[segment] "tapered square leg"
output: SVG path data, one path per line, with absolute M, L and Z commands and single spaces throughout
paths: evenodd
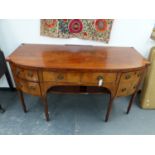
M 26 114 L 27 110 L 24 100 L 23 92 L 22 91 L 18 91 L 19 93 L 19 95 L 21 102 L 20 102 L 22 106 L 24 112 L 25 112 Z
M 131 97 L 131 98 L 128 105 L 127 112 L 126 111 L 127 115 L 130 111 L 132 105 L 137 93 L 135 92 Z
M 47 97 L 46 96 L 42 96 L 42 100 L 44 105 L 44 111 L 46 119 L 46 121 L 47 121 L 51 120 L 49 118 L 48 108 Z
M 114 98 L 111 94 L 110 97 L 110 98 L 107 111 L 105 119 L 105 122 L 108 122 L 109 117 L 112 110 L 112 106 Z

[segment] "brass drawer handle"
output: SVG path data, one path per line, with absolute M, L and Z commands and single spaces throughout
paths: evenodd
M 124 88 L 120 91 L 125 92 L 126 90 L 126 88 Z
M 60 73 L 57 77 L 58 80 L 63 80 L 64 78 L 65 77 L 61 74 Z
M 33 77 L 33 73 L 34 72 L 30 71 L 26 74 L 30 77 Z
M 104 81 L 102 80 L 104 80 L 103 76 L 99 75 L 97 78 L 98 82 L 98 86 L 103 86 Z
M 131 74 L 130 76 L 129 74 L 125 76 L 125 79 L 130 79 L 131 78 Z
M 17 84 L 16 82 L 16 86 L 20 88 L 24 87 L 23 86 L 22 84 L 18 82 Z
M 29 89 L 35 90 L 36 88 L 36 86 L 28 86 Z
M 16 76 L 18 76 L 20 74 L 21 70 L 20 69 L 16 69 Z
M 105 79 L 102 77 L 104 76 L 99 75 L 97 78 L 98 81 L 101 80 Z
M 134 87 L 133 85 L 133 89 L 136 89 L 136 84 Z

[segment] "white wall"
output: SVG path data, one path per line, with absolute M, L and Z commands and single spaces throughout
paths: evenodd
M 93 45 L 110 46 L 131 46 L 137 49 L 143 56 L 147 57 L 149 53 L 150 48 L 154 45 L 155 45 L 155 42 L 150 39 L 151 32 L 153 28 L 155 21 L 155 20 L 115 20 L 112 29 L 111 36 L 110 40 L 108 44 L 100 42 L 91 41 L 76 39 L 78 38 L 68 39 L 59 39 L 40 36 L 40 20 L 2 20 L 1 18 L 0 23 L 0 47 L 4 52 L 5 56 L 7 56 L 16 48 L 22 43 L 35 43 L 56 44 L 84 44 L 89 45 L 89 44 Z M 0 81 L 0 87 L 7 87 L 8 85 L 4 76 Z

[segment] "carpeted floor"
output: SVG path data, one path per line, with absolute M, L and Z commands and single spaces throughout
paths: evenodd
M 111 135 L 118 134 L 116 135 L 129 134 L 155 134 L 155 110 L 144 110 L 139 107 L 138 104 L 139 97 L 137 97 L 135 102 L 128 116 L 125 113 L 129 99 L 129 97 L 118 98 L 114 101 L 113 108 L 108 124 L 104 122 L 104 118 L 107 107 L 107 104 L 109 97 L 108 95 L 81 95 L 77 94 L 73 95 L 59 94 L 49 94 L 48 97 L 49 109 L 51 120 L 46 123 L 43 110 L 43 106 L 39 98 L 27 95 L 25 95 L 25 99 L 29 112 L 24 114 L 21 107 L 17 92 L 5 91 L 0 91 L 0 103 L 6 110 L 6 112 L 2 114 L 0 112 L 0 134 L 3 135 L 26 135 L 34 135 L 32 134 L 47 135 L 49 134 L 54 135 Z

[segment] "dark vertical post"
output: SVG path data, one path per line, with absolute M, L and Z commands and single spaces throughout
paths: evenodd
M 9 71 L 6 65 L 6 68 L 5 75 L 9 85 L 12 91 L 13 89 L 14 91 L 13 85 L 10 74 L 9 75 Z

